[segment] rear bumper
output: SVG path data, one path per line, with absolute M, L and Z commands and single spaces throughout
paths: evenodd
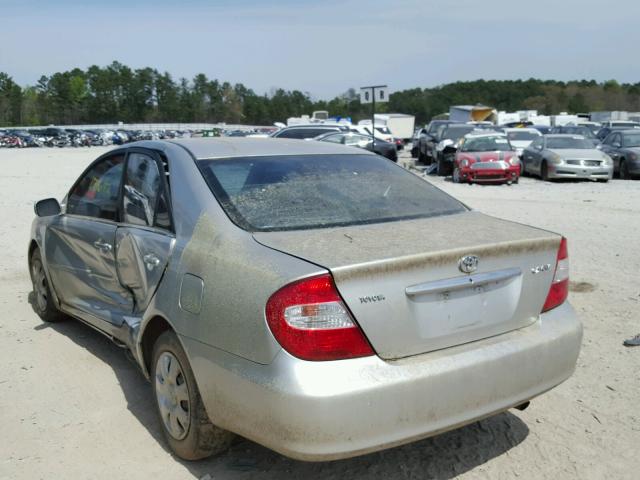
M 575 165 L 563 164 L 554 165 L 556 164 L 549 164 L 548 169 L 548 174 L 549 178 L 567 178 L 590 179 L 611 179 L 613 176 L 613 166 L 600 166 L 594 167 Z
M 213 422 L 290 457 L 316 461 L 349 457 L 402 444 L 449 430 L 520 404 L 554 387 L 569 377 L 574 370 L 582 339 L 582 327 L 570 305 L 566 303 L 544 314 L 531 326 L 484 340 L 391 362 L 372 357 L 332 362 L 309 362 L 295 359 L 282 350 L 271 365 L 257 365 L 189 339 L 181 337 L 189 356 L 208 413 Z

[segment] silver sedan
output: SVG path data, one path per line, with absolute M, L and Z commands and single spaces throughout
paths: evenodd
M 63 198 L 37 201 L 29 248 L 34 308 L 45 322 L 75 317 L 130 350 L 152 387 L 159 418 L 170 448 L 183 459 L 198 459 L 225 450 L 236 433 L 296 459 L 325 460 L 348 457 L 397 445 L 446 431 L 513 407 L 525 408 L 529 400 L 563 382 L 574 372 L 583 329 L 567 299 L 569 277 L 567 242 L 561 235 L 475 213 L 414 174 L 375 154 L 328 143 L 278 139 L 232 138 L 139 142 L 107 152 L 88 167 Z
M 593 142 L 579 135 L 561 134 L 549 134 L 535 139 L 523 152 L 521 156 L 522 174 L 534 174 L 545 180 L 566 178 L 577 179 L 587 179 L 608 182 L 613 176 L 614 167 L 612 159 L 608 155 L 594 147 Z

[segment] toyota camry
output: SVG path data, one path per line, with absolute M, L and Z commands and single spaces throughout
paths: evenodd
M 530 400 L 566 380 L 574 371 L 583 329 L 567 299 L 569 276 L 567 240 L 559 234 L 495 218 L 472 210 L 419 177 L 384 158 L 362 150 L 321 142 L 260 138 L 222 138 L 139 142 L 107 152 L 90 165 L 59 202 L 54 197 L 37 202 L 28 253 L 33 289 L 33 307 L 44 321 L 81 320 L 131 352 L 150 383 L 167 444 L 182 459 L 199 459 L 226 449 L 235 433 L 296 459 L 327 460 L 354 456 L 427 437 L 514 407 L 524 408 Z

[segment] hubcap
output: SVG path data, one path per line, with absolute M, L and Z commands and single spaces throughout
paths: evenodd
M 32 265 L 32 274 L 33 288 L 35 295 L 38 308 L 42 312 L 46 311 L 48 299 L 47 281 L 42 264 L 39 260 L 35 260 Z
M 163 422 L 169 434 L 175 439 L 180 440 L 186 436 L 188 432 L 190 421 L 190 408 L 189 395 L 183 371 L 177 358 L 171 352 L 163 352 L 158 359 L 155 371 L 155 385 L 156 397 Z

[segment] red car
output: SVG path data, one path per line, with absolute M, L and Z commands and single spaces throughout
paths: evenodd
M 458 149 L 454 162 L 453 181 L 457 183 L 517 183 L 521 172 L 520 161 L 515 150 L 510 144 L 505 134 L 493 133 L 485 133 L 469 134 L 464 137 Z

